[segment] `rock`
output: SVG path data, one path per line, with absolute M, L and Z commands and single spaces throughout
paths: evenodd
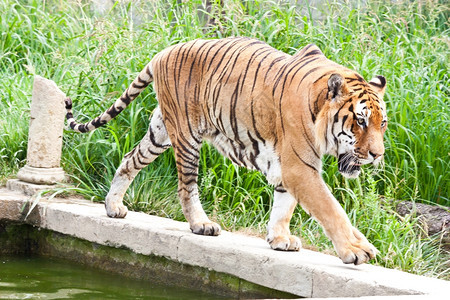
M 416 203 L 409 201 L 403 201 L 398 204 L 396 209 L 399 214 L 403 216 L 410 214 L 416 214 L 419 219 L 422 223 L 429 236 L 437 234 L 442 234 L 442 244 L 445 249 L 450 250 L 450 210 L 439 206 L 429 205 L 420 203 Z

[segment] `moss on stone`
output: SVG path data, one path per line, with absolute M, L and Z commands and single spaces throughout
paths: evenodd
M 10 223 L 0 222 L 0 255 L 23 254 L 29 254 L 34 253 L 38 250 L 38 245 L 37 241 L 33 237 L 33 232 L 38 229 L 30 225 L 26 225 L 15 223 Z

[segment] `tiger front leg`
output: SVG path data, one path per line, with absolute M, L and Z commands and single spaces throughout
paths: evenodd
M 266 239 L 269 243 L 272 249 L 286 251 L 299 251 L 301 247 L 301 242 L 299 238 L 290 234 L 289 225 L 294 210 L 297 204 L 297 200 L 281 186 L 275 187 L 274 196 L 274 201 L 267 229 L 267 235 Z
M 329 191 L 319 173 L 306 166 L 300 170 L 292 170 L 291 176 L 284 177 L 288 179 L 285 185 L 288 190 L 294 194 L 305 211 L 307 212 L 321 224 L 326 234 L 332 241 L 338 255 L 344 263 L 358 265 L 366 262 L 375 257 L 378 251 L 366 238 L 365 236 L 352 226 L 345 212 L 341 206 Z
M 181 202 L 183 213 L 189 223 L 191 231 L 196 234 L 203 235 L 216 236 L 220 234 L 221 228 L 217 223 L 210 221 L 202 207 L 199 197 L 197 180 L 198 174 L 199 153 L 198 148 L 201 146 L 192 144 L 190 145 L 174 146 L 175 154 L 177 163 L 178 177 L 178 194 Z

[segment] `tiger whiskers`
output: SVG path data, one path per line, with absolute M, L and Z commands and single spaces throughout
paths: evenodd
M 346 152 L 346 153 L 339 155 L 338 162 L 338 167 L 340 172 L 345 175 L 350 175 L 350 177 L 354 173 L 359 171 L 362 164 L 361 162 L 356 155 L 352 152 Z
M 384 159 L 379 160 L 378 162 L 372 163 L 373 167 L 373 173 L 376 174 L 383 172 L 383 171 L 385 168 L 385 163 Z

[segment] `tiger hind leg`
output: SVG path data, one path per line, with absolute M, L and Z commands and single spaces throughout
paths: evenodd
M 177 141 L 173 141 L 173 146 L 175 154 L 178 174 L 178 193 L 184 215 L 189 223 L 191 231 L 196 234 L 203 235 L 216 236 L 220 234 L 222 228 L 216 223 L 210 221 L 202 207 L 199 197 L 198 184 L 197 185 L 199 160 L 199 150 L 201 146 L 201 141 L 200 143 L 194 140 L 186 142 L 186 138 L 184 137 Z
M 169 137 L 165 126 L 163 122 L 162 116 L 159 106 L 154 111 L 151 119 L 149 128 L 145 136 L 135 148 L 125 156 L 116 172 L 111 184 L 110 189 L 106 197 L 105 202 L 106 212 L 109 217 L 122 218 L 126 216 L 128 210 L 123 204 L 123 198 L 126 191 L 133 180 L 140 170 L 149 164 L 168 148 L 171 146 Z
M 299 238 L 290 234 L 289 225 L 293 212 L 297 204 L 297 200 L 281 186 L 277 186 L 274 192 L 274 201 L 267 229 L 268 233 L 266 239 L 269 243 L 272 249 L 286 251 L 299 251 L 301 247 L 301 242 Z

